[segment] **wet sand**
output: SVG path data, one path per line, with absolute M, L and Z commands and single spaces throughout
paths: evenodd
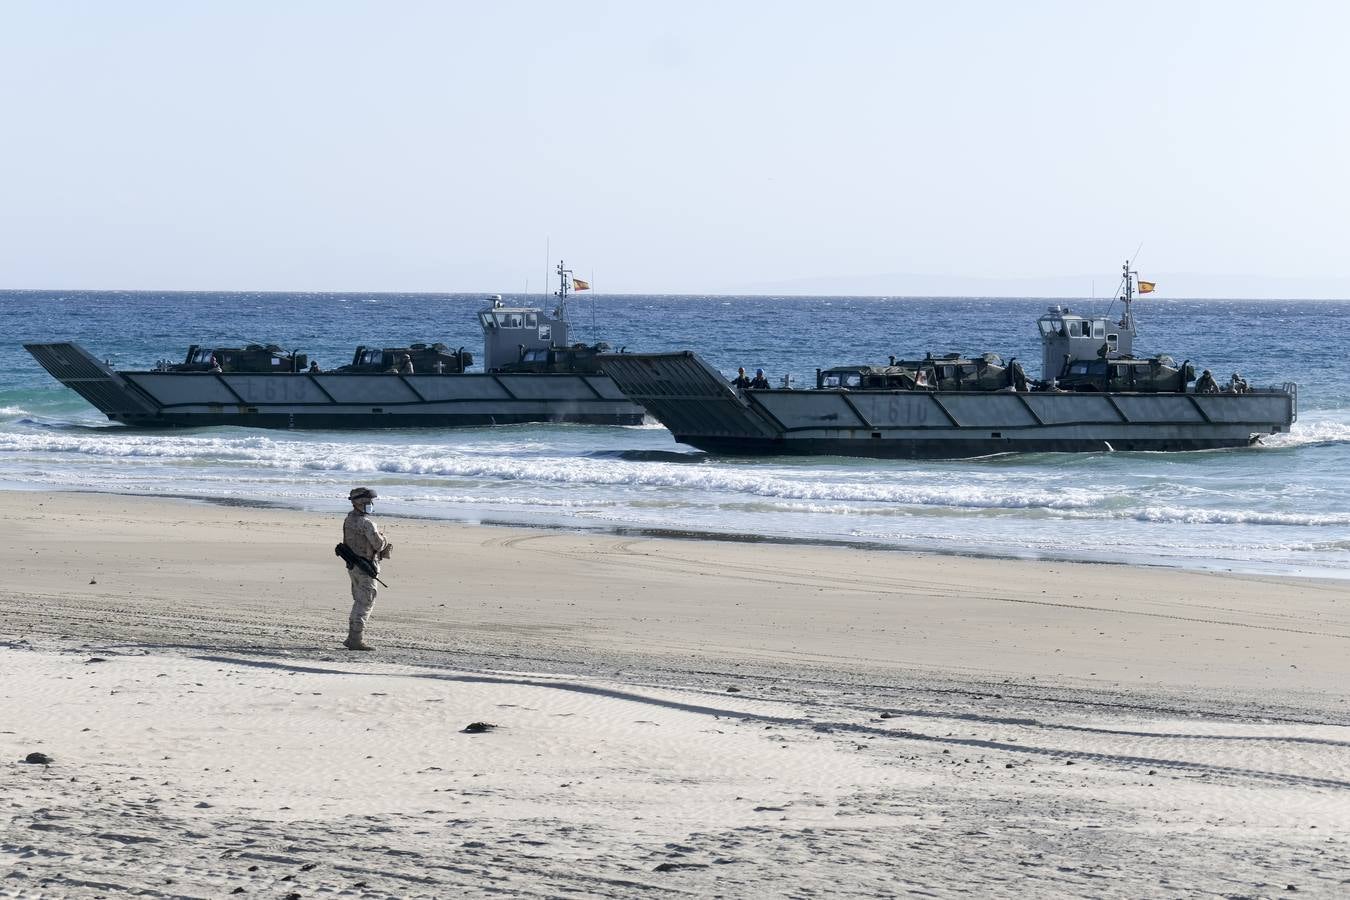
M 724 894 L 1059 894 L 1127 897 L 1341 893 L 1350 880 L 1350 583 L 1117 566 L 917 555 L 879 550 L 641 538 L 381 518 L 395 548 L 368 634 L 376 654 L 345 653 L 346 573 L 332 552 L 342 516 L 94 494 L 5 493 L 14 539 L 0 553 L 8 578 L 0 594 L 0 826 L 1 896 L 142 890 L 177 896 L 333 891 L 355 896 Z M 14 762 L 35 749 L 55 758 L 51 767 Z M 460 733 L 473 720 L 499 726 L 483 734 Z

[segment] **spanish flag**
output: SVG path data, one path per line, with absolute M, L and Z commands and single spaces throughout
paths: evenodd
M 579 291 L 589 290 L 590 286 L 589 282 L 574 277 L 572 280 L 574 290 Z M 1150 285 L 1150 290 L 1152 289 Z
M 1155 291 L 1156 283 L 1140 280 L 1138 282 L 1138 290 L 1140 294 L 1147 294 Z

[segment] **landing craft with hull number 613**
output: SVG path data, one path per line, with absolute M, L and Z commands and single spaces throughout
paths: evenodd
M 600 364 L 621 390 L 667 427 L 679 441 L 710 452 L 754 455 L 809 454 L 896 458 L 962 458 L 1014 451 L 1178 451 L 1249 446 L 1265 434 L 1287 433 L 1297 414 L 1297 386 L 1291 383 L 1254 389 L 1236 374 L 1224 390 L 1206 372 L 1193 391 L 1186 388 L 1195 375 L 1188 361 L 1177 367 L 1170 358 L 1137 359 L 1131 355 L 1136 332 L 1132 306 L 1136 274 L 1126 262 L 1121 294 L 1123 317 L 1082 316 L 1056 305 L 1038 319 L 1043 360 L 1041 381 L 1029 382 L 1014 359 L 1005 367 L 995 355 L 964 357 L 958 354 L 908 361 L 892 358 L 889 366 L 852 366 L 818 371 L 816 389 L 736 389 L 720 372 L 692 352 L 601 355 Z
M 224 425 L 279 428 L 363 428 L 472 426 L 540 422 L 635 425 L 643 422 L 643 409 L 627 399 L 594 363 L 595 348 L 569 344 L 566 306 L 572 273 L 560 261 L 558 303 L 551 315 L 541 308 L 506 306 L 498 296 L 477 314 L 484 334 L 484 372 L 465 372 L 473 356 L 440 344 L 414 344 L 401 348 L 358 347 L 351 364 L 328 373 L 310 370 L 304 354 L 283 352 L 277 345 L 254 344 L 242 349 L 192 346 L 184 363 L 163 363 L 151 371 L 117 371 L 75 343 L 25 344 L 25 348 L 55 377 L 115 421 L 141 427 Z M 547 364 L 531 365 L 542 354 Z

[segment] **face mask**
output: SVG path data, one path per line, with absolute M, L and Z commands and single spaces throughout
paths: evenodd
M 363 508 L 363 513 L 369 514 L 373 512 L 373 504 L 369 503 L 366 503 Z

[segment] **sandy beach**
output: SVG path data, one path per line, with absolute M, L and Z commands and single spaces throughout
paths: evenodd
M 1350 585 L 1345 582 L 764 543 L 717 542 L 380 518 L 395 548 L 367 636 L 379 651 L 356 655 L 340 649 L 349 601 L 345 571 L 332 553 L 342 515 L 97 494 L 9 492 L 0 622 L 0 896 L 636 896 L 1288 896 L 1339 896 L 1350 890 Z M 49 754 L 51 765 L 20 763 L 31 751 Z

